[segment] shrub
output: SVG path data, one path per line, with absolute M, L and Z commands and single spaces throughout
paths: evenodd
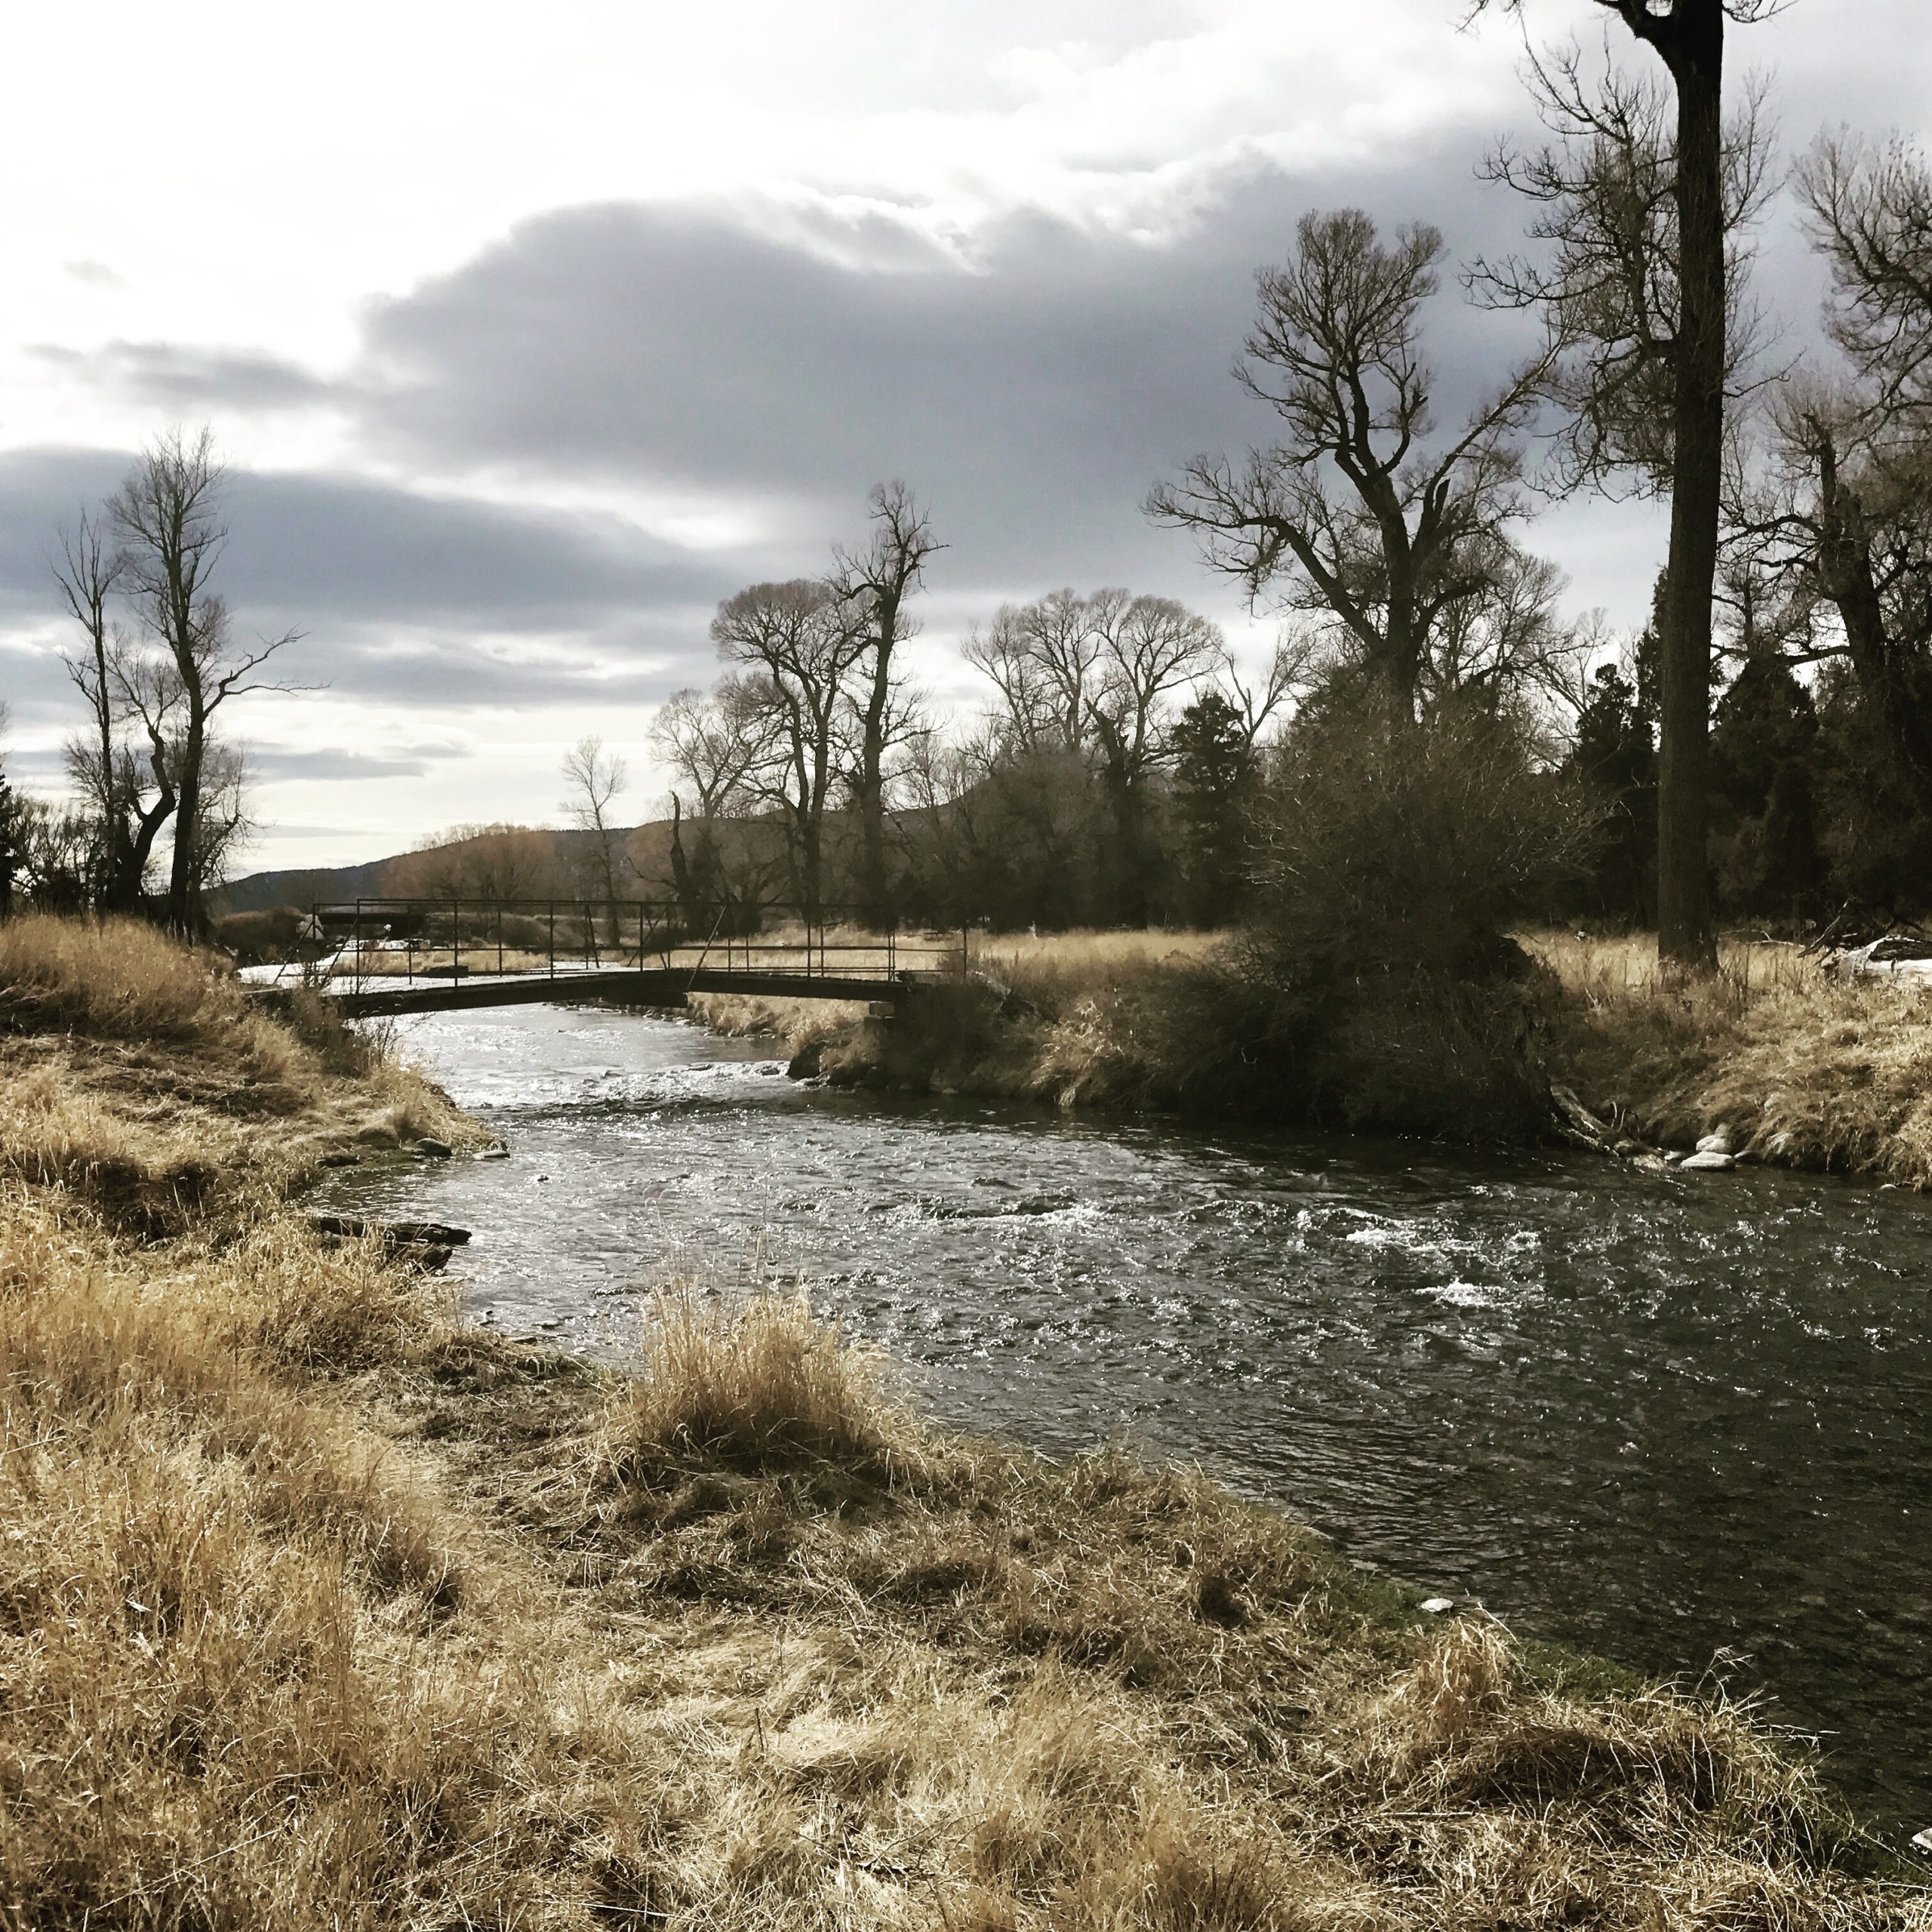
M 1532 1134 L 1546 1112 L 1534 1051 L 1540 978 L 1508 928 L 1579 866 L 1589 848 L 1592 814 L 1578 792 L 1534 764 L 1524 731 L 1508 716 L 1452 706 L 1423 724 L 1392 730 L 1383 717 L 1337 701 L 1303 724 L 1284 749 L 1266 810 L 1255 917 L 1234 951 L 1236 976 L 1266 998 L 1247 1014 L 1244 1058 L 1269 1066 L 1287 1109 L 1363 1128 L 1487 1139 Z

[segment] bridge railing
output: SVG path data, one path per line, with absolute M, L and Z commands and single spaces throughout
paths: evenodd
M 825 904 L 806 912 L 782 903 L 734 906 L 699 919 L 675 900 L 473 898 L 457 896 L 370 897 L 313 903 L 303 926 L 303 939 L 316 955 L 302 970 L 313 983 L 404 984 L 489 977 L 565 979 L 587 972 L 689 971 L 734 975 L 881 980 L 964 971 L 966 936 L 867 926 L 857 907 Z

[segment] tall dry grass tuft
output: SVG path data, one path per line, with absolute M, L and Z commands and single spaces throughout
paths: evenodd
M 790 1300 L 761 1293 L 741 1302 L 707 1303 L 691 1285 L 679 1284 L 657 1296 L 648 1312 L 641 1374 L 611 1401 L 603 1421 L 603 1455 L 613 1471 L 623 1475 L 645 1459 L 691 1455 L 753 1471 L 821 1460 L 884 1472 L 915 1451 L 915 1427 L 891 1400 L 884 1359 L 868 1348 L 848 1343 L 814 1318 L 802 1294 Z
M 529 1722 L 457 1659 L 426 1670 L 420 1647 L 462 1601 L 472 1539 L 417 1473 L 340 1409 L 306 1399 L 238 1345 L 238 1311 L 265 1257 L 186 1257 L 160 1283 L 45 1195 L 14 1187 L 0 1194 L 0 1645 L 8 1664 L 0 1721 L 0 1923 L 11 1926 L 372 1925 L 485 1906 L 491 1887 L 460 1876 L 503 1823 L 497 1789 L 505 1738 Z
M 0 1031 L 72 1031 L 106 1038 L 175 1043 L 201 1038 L 240 1017 L 243 998 L 232 984 L 214 976 L 209 960 L 142 921 L 121 918 L 98 921 L 30 913 L 0 924 Z

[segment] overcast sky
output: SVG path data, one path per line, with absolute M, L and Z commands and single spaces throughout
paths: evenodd
M 1257 651 L 1272 632 L 1138 508 L 1149 485 L 1197 451 L 1265 440 L 1268 424 L 1229 380 L 1261 263 L 1281 258 L 1303 210 L 1355 204 L 1386 222 L 1432 219 L 1459 256 L 1510 245 L 1522 211 L 1472 172 L 1486 145 L 1526 122 L 1520 30 L 1501 19 L 1459 32 L 1460 0 L 746 0 L 724 9 L 630 0 L 340 0 L 332 6 L 95 2 L 14 14 L 0 91 L 6 284 L 0 303 L 0 675 L 15 777 L 51 792 L 73 713 L 46 561 L 59 525 L 111 488 L 155 430 L 210 423 L 232 468 L 224 582 L 245 631 L 304 630 L 289 672 L 324 689 L 250 700 L 233 721 L 255 750 L 263 831 L 248 869 L 374 857 L 458 820 L 555 818 L 563 749 L 592 731 L 632 757 L 631 817 L 654 815 L 664 787 L 645 743 L 654 704 L 715 672 L 706 629 L 715 601 L 748 581 L 821 569 L 831 541 L 860 538 L 868 488 L 904 477 L 950 546 L 932 565 L 918 671 L 936 692 L 969 701 L 958 639 L 1003 599 L 1115 583 L 1186 598 Z M 1920 134 L 1932 120 L 1929 0 L 1795 0 L 1781 17 L 1731 38 L 1734 67 L 1766 70 L 1789 150 L 1830 123 Z M 1592 503 L 1552 512 L 1530 536 L 1570 572 L 1574 606 L 1638 621 L 1663 547 L 1654 511 Z M 1472 394 L 1509 359 L 1510 335 L 1449 288 L 1428 321 L 1448 396 Z M 1803 346 L 1820 286 L 1785 215 L 1764 238 L 1764 291 Z M 1588 0 L 1537 0 L 1533 34 L 1601 35 Z

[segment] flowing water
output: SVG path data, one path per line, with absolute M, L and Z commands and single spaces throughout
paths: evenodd
M 639 1297 L 675 1268 L 721 1281 L 804 1274 L 818 1304 L 912 1364 L 941 1416 L 1063 1451 L 1121 1435 L 1151 1454 L 1189 1458 L 1328 1534 L 1353 1559 L 1456 1598 L 1478 1598 L 1516 1627 L 1659 1674 L 1727 1672 L 1734 1692 L 1764 1688 L 1774 1718 L 1822 1736 L 1840 1782 L 1866 1809 L 1908 1832 L 1932 1823 L 1932 1208 L 1911 1195 L 1760 1170 L 1658 1179 L 1587 1157 L 1481 1158 L 1357 1139 L 1057 1118 L 1016 1107 L 811 1091 L 786 1079 L 768 1045 L 717 1041 L 685 1023 L 606 1009 L 530 1008 L 405 1022 L 405 1047 L 509 1142 L 509 1160 L 345 1170 L 330 1186 L 334 1204 L 453 1220 L 475 1231 L 457 1261 L 469 1310 L 505 1330 L 601 1354 L 635 1346 Z

